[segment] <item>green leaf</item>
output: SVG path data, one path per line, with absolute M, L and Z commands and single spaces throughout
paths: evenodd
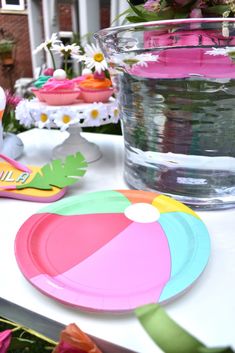
M 136 6 L 132 5 L 130 1 L 128 0 L 127 1 L 129 5 L 133 11 L 133 12 L 137 14 L 138 17 L 139 15 L 139 17 L 144 19 L 143 14 L 144 11 L 143 10 L 142 6 Z
M 133 23 L 146 22 L 146 20 L 144 20 L 141 18 L 137 16 L 127 16 L 126 18 L 128 21 Z
M 117 20 L 126 15 L 130 14 L 132 11 L 129 9 L 127 9 L 115 17 L 111 24 L 111 26 L 113 26 Z
M 196 353 L 198 348 L 203 345 L 202 343 L 182 328 L 174 321 L 168 316 L 164 309 L 157 304 L 150 304 L 138 308 L 134 311 L 137 317 L 147 332 L 154 341 L 164 352 L 169 353 Z
M 149 304 L 138 308 L 135 311 L 136 316 L 146 331 L 156 344 L 161 348 L 163 352 L 168 353 L 235 353 L 230 347 L 208 348 L 199 340 L 188 332 L 169 317 L 163 308 L 158 304 Z
M 198 353 L 234 353 L 234 352 L 230 347 L 220 348 L 213 348 L 201 347 L 198 349 Z
M 131 8 L 136 14 L 139 17 L 140 21 L 138 22 L 142 22 L 157 21 L 172 18 L 174 18 L 174 9 L 169 7 L 158 12 L 157 13 L 148 11 L 141 5 L 135 6 L 130 3 L 129 0 L 128 1 L 128 2 Z
M 210 14 L 216 14 L 221 15 L 226 11 L 228 11 L 228 5 L 217 5 L 213 6 L 203 9 L 203 12 Z
M 84 175 L 86 171 L 87 163 L 82 155 L 79 151 L 76 155 L 71 155 L 67 156 L 64 162 L 60 160 L 54 160 L 50 163 L 42 167 L 40 171 L 36 173 L 35 177 L 27 184 L 17 185 L 17 189 L 32 188 L 47 190 L 51 190 L 53 186 L 60 188 L 64 188 L 65 187 L 73 184 L 77 182 L 78 177 L 80 177 Z

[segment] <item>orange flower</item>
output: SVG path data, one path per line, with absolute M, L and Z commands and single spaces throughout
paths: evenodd
M 76 324 L 73 324 L 75 323 L 67 325 L 64 330 L 61 331 L 59 344 L 56 346 L 52 353 L 65 353 L 70 351 L 72 352 L 76 352 L 76 348 L 78 353 L 80 352 L 89 353 L 102 353 L 98 347 L 96 345 L 83 331 L 78 328 Z

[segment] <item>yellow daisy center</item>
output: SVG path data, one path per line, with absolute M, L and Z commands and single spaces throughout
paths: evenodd
M 140 61 L 134 58 L 130 58 L 128 59 L 124 59 L 123 62 L 126 63 L 126 64 L 131 66 L 136 64 Z
M 71 117 L 68 115 L 63 115 L 63 116 L 62 120 L 64 124 L 68 124 L 71 120 Z
M 98 62 L 102 62 L 104 59 L 104 55 L 101 53 L 95 53 L 93 57 L 94 61 Z
M 96 119 L 99 115 L 99 111 L 97 109 L 93 109 L 92 111 L 91 109 L 90 116 L 93 118 L 91 119 Z
M 119 111 L 116 107 L 113 112 L 115 118 L 118 117 L 119 113 Z
M 47 114 L 43 113 L 40 115 L 40 119 L 43 123 L 47 121 L 48 119 L 48 118 Z

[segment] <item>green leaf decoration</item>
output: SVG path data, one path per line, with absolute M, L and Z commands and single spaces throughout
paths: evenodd
M 70 155 L 66 157 L 65 161 L 59 160 L 54 160 L 50 163 L 43 166 L 40 171 L 35 174 L 35 176 L 29 183 L 15 186 L 18 189 L 33 188 L 45 190 L 51 190 L 53 186 L 60 188 L 64 188 L 77 182 L 78 178 L 83 176 L 86 171 L 87 163 L 84 158 L 82 154 L 79 152 L 74 155 Z
M 222 348 L 213 348 L 201 347 L 198 349 L 198 353 L 234 353 L 234 352 L 230 347 Z
M 212 348 L 207 348 L 203 343 L 181 327 L 175 321 L 170 318 L 162 307 L 158 304 L 151 304 L 136 308 L 135 313 L 140 322 L 149 335 L 158 346 L 166 353 L 235 353 L 230 347 Z
M 203 12 L 207 14 L 214 14 L 223 15 L 224 12 L 228 11 L 228 6 L 226 5 L 216 5 L 214 6 L 213 6 L 203 9 Z

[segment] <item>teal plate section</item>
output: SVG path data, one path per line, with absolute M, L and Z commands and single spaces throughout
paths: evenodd
M 167 236 L 171 255 L 172 266 L 171 271 L 171 276 L 160 297 L 160 302 L 166 301 L 181 292 L 193 283 L 203 271 L 207 264 L 210 254 L 210 238 L 207 229 L 202 221 L 191 215 L 181 212 L 172 212 L 166 213 L 158 220 Z
M 36 213 L 49 213 L 63 215 L 79 215 L 86 214 L 109 213 L 123 213 L 126 207 L 132 204 L 124 195 L 117 191 L 108 190 L 106 191 L 101 191 L 89 193 L 82 194 L 78 196 L 74 196 L 64 199 L 46 207 L 45 207 Z

